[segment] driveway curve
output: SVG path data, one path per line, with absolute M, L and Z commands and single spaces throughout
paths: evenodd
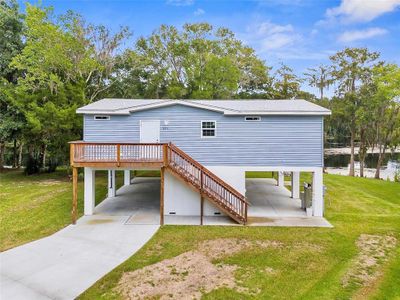
M 95 215 L 93 216 L 85 216 L 79 219 L 76 225 L 70 225 L 50 236 L 4 252 L 0 254 L 0 299 L 74 299 L 99 279 L 131 256 L 147 242 L 158 229 L 160 225 L 125 225 L 128 216 L 117 216 Z

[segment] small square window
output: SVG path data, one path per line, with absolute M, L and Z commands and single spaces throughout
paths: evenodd
M 252 122 L 257 121 L 261 121 L 261 117 L 259 116 L 245 116 L 245 121 L 249 121 Z
M 94 120 L 110 120 L 110 116 L 106 115 L 95 115 L 94 118 Z
M 216 122 L 214 121 L 202 121 L 201 124 L 201 137 L 215 137 L 216 135 Z

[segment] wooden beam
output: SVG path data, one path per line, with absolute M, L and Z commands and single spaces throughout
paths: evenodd
M 163 164 L 164 166 L 168 166 L 169 163 L 168 158 L 168 144 L 163 144 Z
M 77 216 L 77 210 L 78 192 L 78 174 L 77 170 L 79 170 L 75 167 L 72 167 L 73 179 L 73 189 L 72 208 L 71 214 L 72 220 L 72 224 L 76 224 Z
M 117 144 L 117 165 L 119 168 L 120 164 L 120 144 Z
M 107 168 L 105 169 L 115 168 L 115 169 L 119 168 L 123 169 L 124 168 L 129 168 L 136 169 L 145 168 L 158 169 L 163 166 L 163 162 L 162 161 L 156 162 L 125 162 L 121 161 L 119 166 L 118 166 L 117 162 L 85 162 L 79 161 L 81 162 L 75 162 L 72 166 L 78 167 L 82 167 L 103 168 Z
M 163 167 L 162 166 L 160 174 L 161 172 L 160 190 L 160 225 L 164 225 L 164 186 L 165 178 L 164 180 L 165 172 L 165 167 Z
M 70 165 L 73 166 L 74 162 L 74 144 L 70 144 Z

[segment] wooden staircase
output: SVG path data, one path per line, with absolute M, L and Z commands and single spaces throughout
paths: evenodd
M 248 203 L 243 195 L 223 180 L 202 165 L 176 146 L 170 143 L 164 145 L 163 151 L 164 157 L 164 168 L 181 179 L 199 192 L 202 198 L 205 197 L 222 211 L 237 222 L 241 224 L 246 224 L 247 218 Z
M 243 195 L 227 183 L 173 144 L 159 143 L 103 143 L 76 141 L 70 143 L 70 161 L 73 172 L 73 223 L 75 222 L 77 214 L 77 200 L 78 196 L 77 191 L 77 168 L 82 167 L 90 167 L 102 169 L 108 169 L 117 168 L 126 169 L 155 168 L 153 169 L 161 168 L 163 173 L 165 169 L 180 179 L 199 192 L 201 196 L 201 215 L 202 217 L 203 199 L 206 198 L 218 208 L 240 224 L 246 224 L 247 220 L 247 215 L 248 203 Z M 163 220 L 163 202 L 160 200 L 160 219 Z M 163 190 L 163 174 L 161 177 L 161 187 Z

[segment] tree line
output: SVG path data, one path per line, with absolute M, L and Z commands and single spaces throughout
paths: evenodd
M 26 4 L 25 12 L 21 13 L 16 0 L 0 1 L 0 168 L 6 161 L 16 167 L 25 164 L 27 172 L 32 173 L 45 169 L 51 171 L 68 160 L 68 141 L 81 139 L 83 121 L 74 112 L 79 107 L 105 97 L 116 98 L 257 99 L 289 99 L 302 98 L 332 109 L 333 115 L 327 120 L 325 128 L 327 141 L 352 145 L 352 167 L 349 175 L 354 175 L 354 149 L 357 142 L 360 146 L 359 158 L 363 166 L 367 148 L 373 146 L 379 149 L 381 165 L 385 152 L 399 144 L 399 103 L 400 71 L 397 65 L 379 61 L 379 54 L 364 48 L 347 48 L 330 57 L 330 65 L 311 68 L 302 76 L 297 76 L 291 67 L 283 64 L 274 69 L 256 55 L 255 50 L 241 42 L 230 29 L 221 27 L 217 28 L 207 23 L 184 24 L 182 28 L 163 24 L 150 35 L 132 40 L 132 34 L 125 26 L 114 32 L 105 26 L 90 24 L 80 15 L 71 11 L 61 15 L 55 15 L 52 8 Z M 318 90 L 318 96 L 302 90 L 301 85 L 305 81 Z M 324 95 L 327 88 L 334 88 L 334 96 L 329 98 Z

